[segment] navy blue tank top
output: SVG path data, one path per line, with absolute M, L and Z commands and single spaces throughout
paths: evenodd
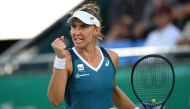
M 99 50 L 101 54 L 102 58 L 97 68 L 95 68 L 92 66 L 81 57 L 74 47 L 68 51 L 70 52 L 70 53 L 72 57 L 73 68 L 73 72 L 71 76 L 68 79 L 66 87 L 65 96 L 66 105 L 66 109 L 108 109 L 112 107 L 113 107 L 113 102 L 112 97 L 113 93 L 114 81 L 114 76 L 115 70 L 114 66 L 110 57 L 104 48 L 100 47 Z

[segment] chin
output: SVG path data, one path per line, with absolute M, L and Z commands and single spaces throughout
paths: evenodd
M 76 49 L 77 48 L 80 49 L 84 47 L 85 46 L 83 46 L 80 44 L 76 44 L 74 45 Z

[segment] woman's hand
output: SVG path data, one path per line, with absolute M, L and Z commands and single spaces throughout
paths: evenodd
M 61 36 L 61 37 L 54 40 L 51 44 L 51 45 L 55 52 L 57 56 L 57 57 L 62 59 L 66 57 L 66 45 L 64 41 L 64 36 Z

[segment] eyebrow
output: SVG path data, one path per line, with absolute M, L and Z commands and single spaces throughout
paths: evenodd
M 92 26 L 84 23 L 83 23 L 79 26 L 83 26 L 87 27 Z M 71 23 L 71 26 L 75 26 L 76 24 Z
M 84 23 L 80 26 L 84 26 L 87 27 L 92 26 Z

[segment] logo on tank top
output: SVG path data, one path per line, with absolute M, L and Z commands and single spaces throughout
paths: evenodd
M 107 60 L 106 59 L 105 66 L 109 66 L 110 62 L 111 61 Z
M 84 69 L 84 65 L 83 64 L 79 64 L 77 65 L 78 71 L 83 71 Z
M 79 78 L 89 76 L 91 74 L 86 73 L 84 69 L 84 65 L 82 64 L 77 64 L 77 67 L 78 71 L 75 75 L 76 78 Z

